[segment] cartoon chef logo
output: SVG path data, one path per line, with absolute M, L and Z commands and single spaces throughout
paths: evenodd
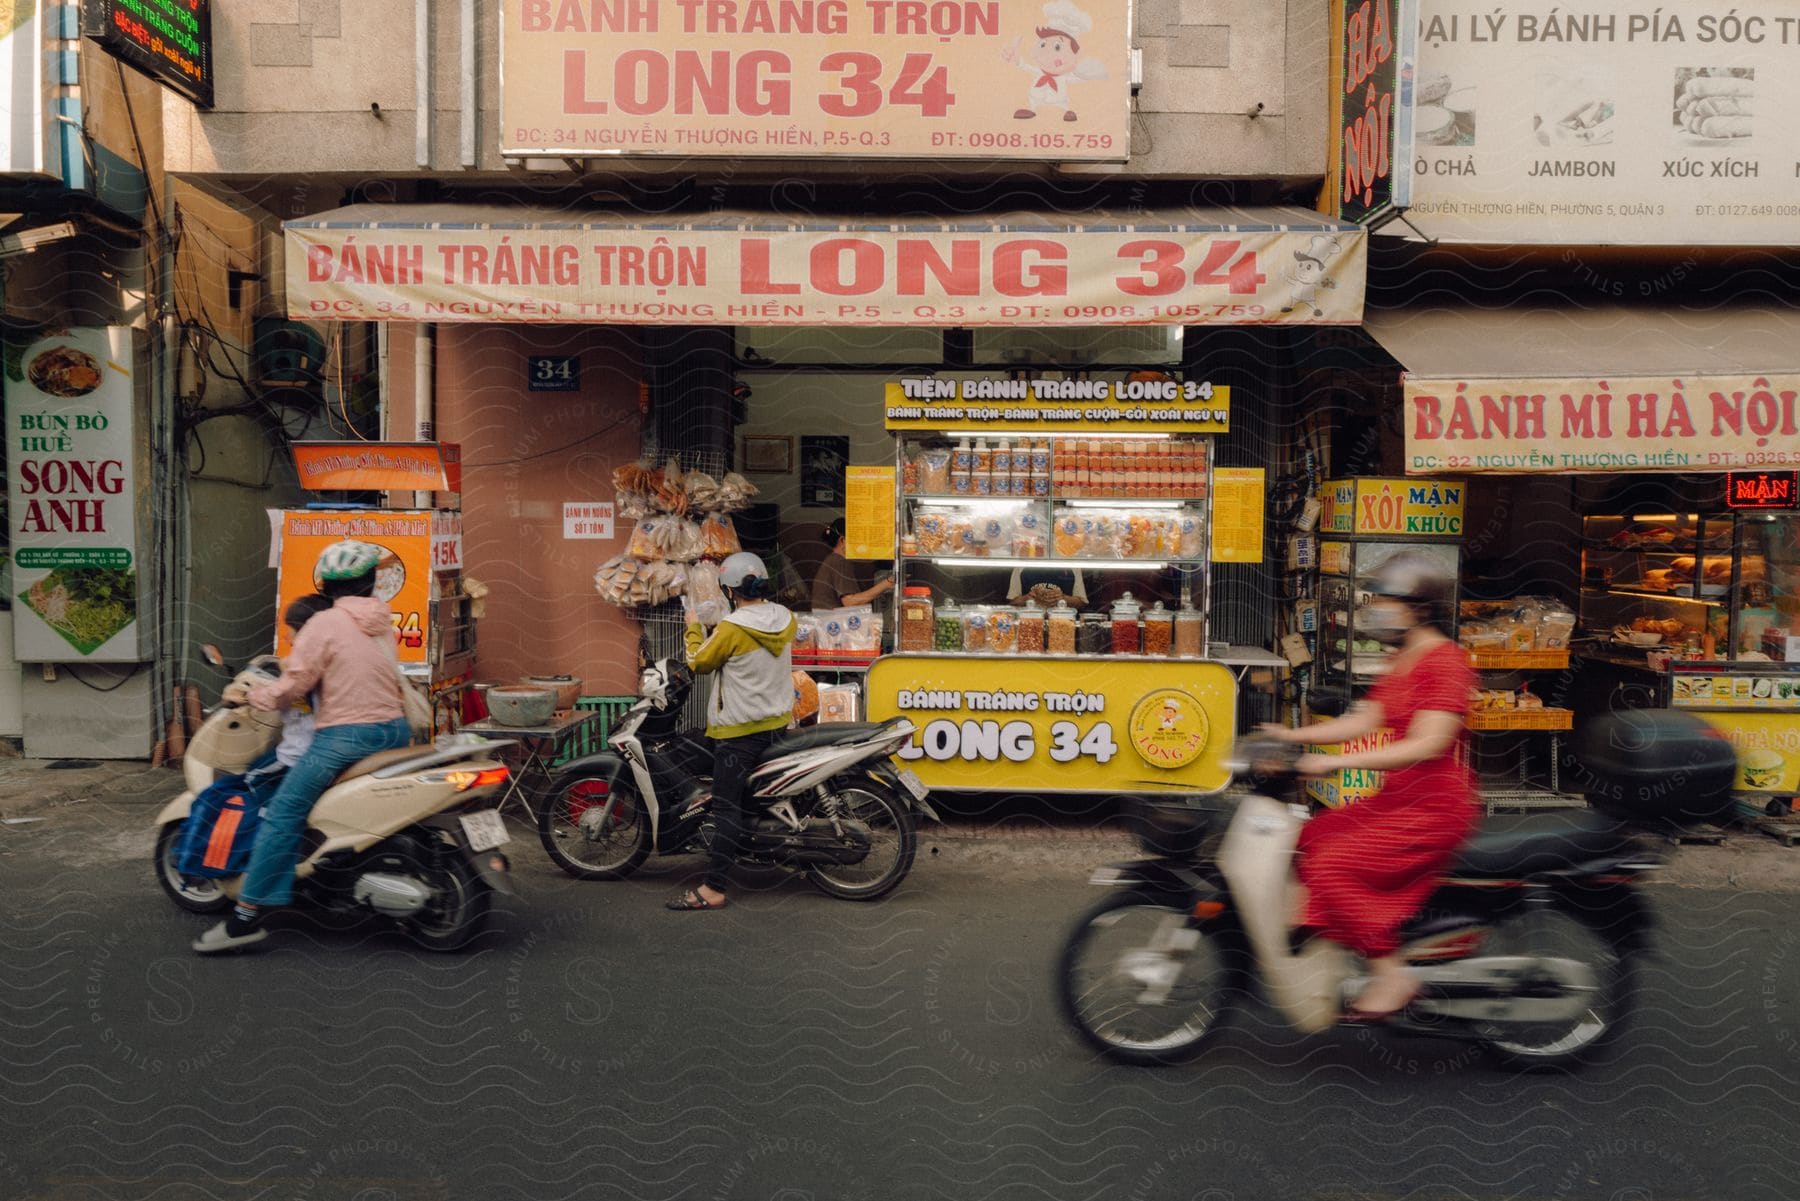
M 1306 250 L 1294 252 L 1295 264 L 1287 269 L 1286 276 L 1293 285 L 1288 302 L 1280 311 L 1285 314 L 1300 309 L 1310 308 L 1314 317 L 1323 316 L 1323 310 L 1317 305 L 1320 288 L 1335 289 L 1337 283 L 1327 275 L 1327 265 L 1339 252 L 1340 246 L 1336 237 L 1320 234 L 1312 237 Z
M 1035 30 L 1035 44 L 1025 48 L 1023 35 L 1014 37 L 1002 51 L 1002 59 L 1033 75 L 1034 79 L 1027 92 L 1026 106 L 1015 111 L 1014 117 L 1021 120 L 1034 118 L 1041 107 L 1061 108 L 1064 122 L 1076 122 L 1077 115 L 1071 104 L 1069 88 L 1074 83 L 1108 78 L 1105 65 L 1097 59 L 1080 57 L 1080 39 L 1092 31 L 1093 19 L 1069 0 L 1051 0 L 1042 7 L 1042 22 Z
M 1128 738 L 1133 748 L 1144 762 L 1155 767 L 1172 770 L 1192 764 L 1204 751 L 1209 743 L 1210 724 L 1202 707 L 1193 697 L 1177 689 L 1159 689 L 1143 697 L 1133 709 L 1128 722 Z

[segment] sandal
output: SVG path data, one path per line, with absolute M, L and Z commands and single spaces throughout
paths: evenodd
M 724 909 L 728 902 L 722 901 L 715 903 L 707 901 L 696 889 L 689 889 L 677 898 L 666 902 L 666 908 L 675 911 L 695 911 Z

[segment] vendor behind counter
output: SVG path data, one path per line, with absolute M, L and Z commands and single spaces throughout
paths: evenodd
M 840 516 L 826 527 L 823 540 L 830 549 L 814 578 L 811 591 L 811 608 L 816 611 L 871 604 L 891 591 L 894 585 L 891 574 L 884 574 L 868 587 L 863 586 L 855 570 L 846 557 L 846 521 Z

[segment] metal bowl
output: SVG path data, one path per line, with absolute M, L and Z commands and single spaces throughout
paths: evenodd
M 556 710 L 557 693 L 552 689 L 532 686 L 513 685 L 492 687 L 486 691 L 486 703 L 491 717 L 500 725 L 518 727 L 540 726 L 548 722 Z

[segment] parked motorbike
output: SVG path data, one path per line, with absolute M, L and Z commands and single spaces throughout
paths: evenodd
M 495 893 L 514 895 L 502 847 L 510 837 L 490 799 L 508 780 L 508 769 L 492 755 L 504 743 L 471 739 L 470 743 L 445 747 L 419 745 L 378 753 L 348 768 L 322 796 L 309 815 L 295 887 L 295 902 L 335 914 L 374 914 L 391 919 L 420 945 L 435 951 L 461 950 L 485 928 Z M 187 789 L 159 813 L 153 863 L 159 884 L 175 905 L 195 914 L 219 913 L 234 902 L 242 877 L 211 879 L 184 877 L 177 865 L 177 849 L 195 797 L 221 776 L 240 773 L 278 744 L 282 729 L 280 715 L 229 702 L 213 710 L 189 744 L 183 763 Z M 246 688 L 277 678 L 280 666 L 270 656 L 256 658 L 234 678 Z M 207 660 L 223 667 L 216 649 L 208 647 Z
M 903 718 L 880 723 L 827 723 L 779 735 L 752 773 L 740 859 L 798 870 L 823 892 L 841 899 L 871 901 L 888 894 L 906 877 L 916 853 L 916 814 L 939 820 L 918 777 L 891 758 L 913 736 L 914 726 Z M 710 779 L 711 741 L 679 732 L 680 711 L 694 679 L 682 661 L 665 658 L 642 672 L 639 701 L 621 718 L 604 751 L 569 763 L 558 775 L 538 814 L 539 836 L 550 859 L 571 876 L 585 880 L 618 880 L 632 874 L 653 850 L 664 855 L 705 851 L 713 834 Z
M 1680 712 L 1640 711 L 1609 715 L 1586 729 L 1570 777 L 1586 792 L 1591 808 L 1489 820 L 1462 849 L 1423 911 L 1404 929 L 1400 954 L 1423 987 L 1411 1005 L 1376 1028 L 1398 1034 L 1444 1038 L 1484 1045 L 1515 1065 L 1565 1064 L 1596 1055 L 1623 1029 L 1631 1013 L 1637 965 L 1649 948 L 1652 917 L 1639 885 L 1662 862 L 1647 833 L 1728 813 L 1737 760 L 1729 743 L 1698 719 Z M 1295 903 L 1294 848 L 1308 810 L 1267 794 L 1292 783 L 1299 746 L 1252 737 L 1233 750 L 1240 782 L 1219 796 L 1139 802 L 1127 815 L 1148 859 L 1098 869 L 1091 882 L 1115 890 L 1076 921 L 1062 954 L 1058 985 L 1065 1014 L 1087 1041 L 1115 1060 L 1142 1065 L 1176 1061 L 1200 1053 L 1257 984 L 1278 1015 L 1300 1032 L 1320 1032 L 1340 1022 L 1368 981 L 1360 960 L 1339 944 L 1291 932 L 1289 918 Z

